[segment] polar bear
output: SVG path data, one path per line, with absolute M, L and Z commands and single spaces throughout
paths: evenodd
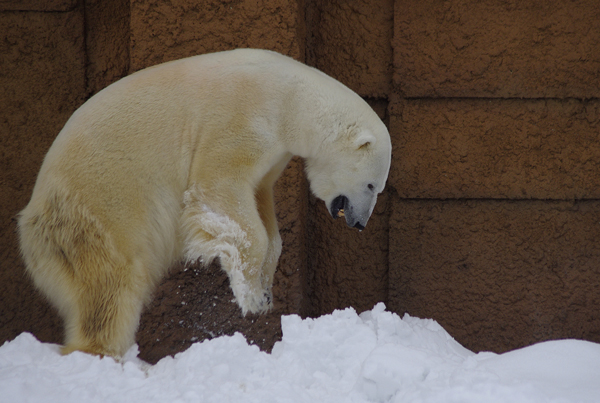
M 47 153 L 39 173 L 30 202 L 19 215 L 18 226 L 21 249 L 28 272 L 37 287 L 58 310 L 65 323 L 64 354 L 77 350 L 99 355 L 122 356 L 133 343 L 141 312 L 156 286 L 174 262 L 219 259 L 243 314 L 267 311 L 271 305 L 271 287 L 282 245 L 274 209 L 273 184 L 294 154 L 304 158 L 312 193 L 326 203 L 333 218 L 343 215 L 348 225 L 363 230 L 386 183 L 391 161 L 391 141 L 385 125 L 363 99 L 342 84 L 319 71 L 278 53 L 253 49 L 241 49 L 187 58 L 144 69 L 120 80 L 94 95 L 72 115 Z

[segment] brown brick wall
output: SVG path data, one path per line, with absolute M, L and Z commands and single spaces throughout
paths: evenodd
M 593 0 L 548 3 L 542 0 L 506 1 L 295 0 L 178 2 L 114 0 L 27 0 L 0 3 L 0 185 L 3 191 L 0 206 L 0 343 L 28 329 L 44 341 L 60 342 L 62 325 L 52 310 L 34 291 L 23 271 L 14 231 L 14 215 L 26 205 L 43 156 L 66 119 L 87 97 L 128 73 L 162 62 L 196 54 L 241 47 L 270 48 L 311 64 L 343 82 L 368 100 L 390 129 L 394 156 L 388 184 L 365 231 L 360 233 L 330 218 L 322 202 L 309 195 L 301 160 L 294 160 L 276 185 L 277 212 L 284 245 L 274 286 L 275 310 L 270 315 L 241 317 L 220 267 L 175 267 L 156 292 L 156 297 L 143 316 L 138 336 L 143 358 L 153 361 L 187 347 L 192 341 L 239 331 L 267 350 L 279 336 L 279 314 L 318 315 L 351 305 L 362 312 L 382 300 L 395 312 L 436 319 L 469 349 L 503 351 L 546 339 L 572 337 L 600 342 L 600 248 L 595 241 L 600 230 L 599 180 L 600 90 L 600 6 Z
M 592 1 L 550 3 L 539 1 L 465 2 L 395 1 L 392 38 L 393 82 L 382 90 L 383 79 L 375 80 L 352 53 L 365 46 L 375 56 L 380 36 L 356 23 L 346 35 L 338 33 L 346 17 L 347 2 L 313 2 L 317 16 L 325 24 L 314 31 L 315 45 L 309 47 L 309 61 L 373 100 L 374 105 L 388 104 L 386 118 L 393 142 L 393 159 L 388 186 L 372 223 L 362 234 L 348 233 L 341 223 L 331 223 L 323 206 L 316 202 L 310 215 L 309 274 L 315 315 L 346 306 L 367 310 L 374 299 L 383 299 L 393 311 L 436 319 L 470 349 L 503 351 L 546 339 L 570 337 L 599 341 L 600 310 L 595 307 L 600 293 L 600 248 L 594 243 L 600 224 L 598 220 L 598 173 L 600 122 L 598 95 L 600 34 L 597 23 L 600 7 Z M 373 1 L 372 23 L 386 27 Z M 380 59 L 372 62 L 373 70 L 383 65 Z M 371 91 L 354 82 L 369 83 Z M 352 18 L 361 19 L 361 7 Z

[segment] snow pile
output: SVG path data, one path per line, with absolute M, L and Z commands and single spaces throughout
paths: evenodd
M 348 309 L 314 319 L 302 319 L 294 315 L 282 317 L 283 340 L 275 345 L 272 354 L 263 353 L 255 346 L 249 346 L 240 334 L 194 344 L 186 351 L 150 366 L 136 359 L 137 347 L 132 348 L 121 364 L 107 357 L 103 359 L 76 352 L 64 357 L 59 355 L 57 346 L 38 342 L 32 335 L 25 333 L 0 347 L 0 402 L 262 402 L 512 402 L 600 402 L 600 345 L 584 341 L 568 340 L 546 342 L 504 354 L 482 353 L 476 354 L 463 348 L 436 321 L 397 315 L 386 311 L 382 303 L 373 309 L 358 316 L 353 309 Z

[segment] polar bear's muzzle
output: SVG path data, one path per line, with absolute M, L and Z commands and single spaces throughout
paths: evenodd
M 335 219 L 342 217 L 345 217 L 346 222 L 349 227 L 356 228 L 360 231 L 364 229 L 372 211 L 372 208 L 369 208 L 364 211 L 360 211 L 364 209 L 357 209 L 345 195 L 339 195 L 331 202 L 330 209 L 330 214 Z

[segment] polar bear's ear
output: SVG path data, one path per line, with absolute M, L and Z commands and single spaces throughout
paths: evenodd
M 366 148 L 375 143 L 376 140 L 374 136 L 368 131 L 363 131 L 359 133 L 358 133 L 354 141 L 355 148 L 358 149 Z

